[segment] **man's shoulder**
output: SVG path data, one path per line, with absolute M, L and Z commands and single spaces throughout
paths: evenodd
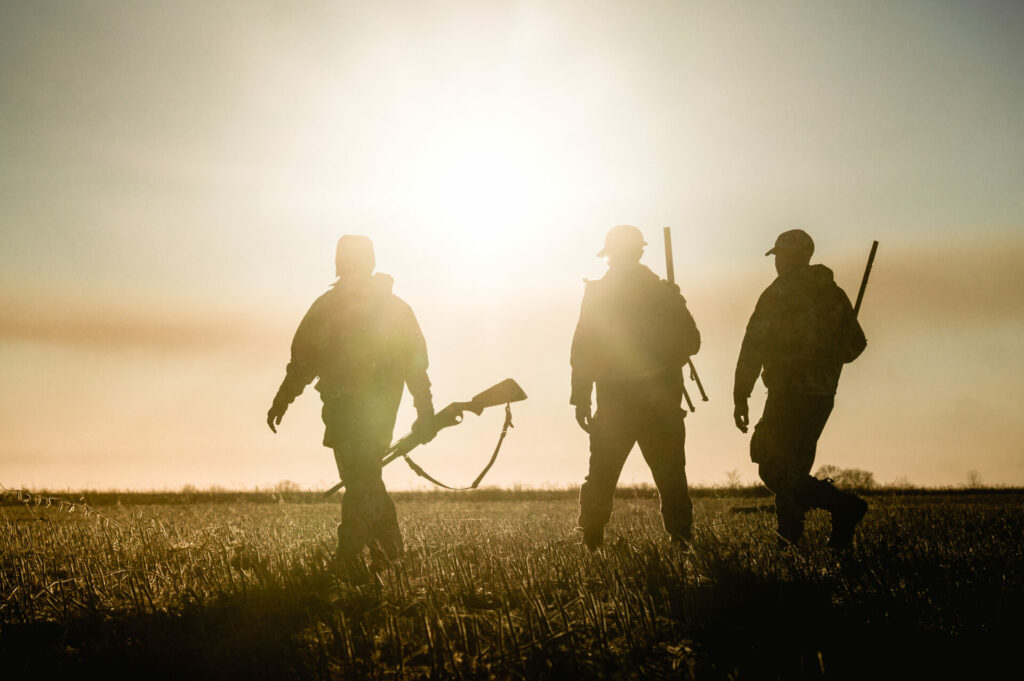
M 390 310 L 397 314 L 413 314 L 413 310 L 410 304 L 406 301 L 393 293 L 389 293 L 381 299 L 381 304 Z
M 787 295 L 789 287 L 789 283 L 785 281 L 783 277 L 779 276 L 774 279 L 762 292 L 759 297 L 758 305 L 764 304 L 768 304 Z
M 775 298 L 781 298 L 793 295 L 799 295 L 809 291 L 833 291 L 838 289 L 831 272 L 827 267 L 820 265 L 813 265 L 801 269 L 797 271 L 779 275 L 763 290 L 762 297 Z
M 405 323 L 416 319 L 412 306 L 405 300 L 388 289 L 386 292 L 381 292 L 377 300 L 377 304 L 378 308 L 385 317 L 395 323 Z
M 355 288 L 347 288 L 340 286 L 336 283 L 315 299 L 310 307 L 311 311 L 321 309 L 330 309 L 340 305 L 345 306 L 352 304 L 369 303 L 385 309 L 390 309 L 402 311 L 411 310 L 410 306 L 403 300 L 393 293 L 392 288 L 395 280 L 389 275 L 376 273 L 368 286 L 362 286 Z
M 675 286 L 670 284 L 644 265 L 640 265 L 627 270 L 617 271 L 610 269 L 599 279 L 593 280 L 583 279 L 587 292 L 602 293 L 630 289 L 650 289 L 657 290 L 668 289 L 675 290 Z
M 805 271 L 778 276 L 774 281 L 765 288 L 758 300 L 756 311 L 761 314 L 773 314 L 797 307 L 808 307 L 819 312 L 850 306 L 849 299 L 841 287 L 835 282 L 831 272 L 828 268 L 819 265 L 809 267 Z
M 850 300 L 847 294 L 836 282 L 832 270 L 824 265 L 819 264 L 810 266 L 807 270 L 804 284 L 811 292 L 818 305 L 825 307 L 850 307 Z
M 314 299 L 314 300 L 310 306 L 310 312 L 329 306 L 334 301 L 340 299 L 340 292 L 337 288 L 331 287 Z
M 583 295 L 584 301 L 591 301 L 602 295 L 607 288 L 607 285 L 603 277 L 599 279 L 592 279 L 584 278 L 582 281 L 584 286 Z

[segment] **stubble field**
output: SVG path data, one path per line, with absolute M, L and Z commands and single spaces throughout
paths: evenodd
M 721 491 L 696 495 L 693 550 L 682 551 L 663 537 L 656 497 L 642 490 L 619 495 L 604 550 L 590 555 L 572 531 L 576 508 L 573 492 L 483 492 L 468 494 L 396 494 L 407 552 L 365 584 L 351 584 L 332 563 L 338 503 L 318 503 L 313 495 L 86 495 L 94 511 L 7 500 L 0 510 L 0 668 L 6 678 L 62 678 L 93 672 L 109 677 L 290 679 L 781 678 L 875 678 L 988 673 L 1017 662 L 1024 600 L 1024 493 L 1009 491 L 934 494 L 891 493 L 869 496 L 870 510 L 851 549 L 839 555 L 825 549 L 828 516 L 814 514 L 801 551 L 777 549 L 768 499 L 751 490 L 733 497 Z

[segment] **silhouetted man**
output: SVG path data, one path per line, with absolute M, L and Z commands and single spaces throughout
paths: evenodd
M 778 278 L 761 294 L 746 330 L 736 368 L 734 390 L 735 424 L 745 434 L 749 421 L 748 398 L 760 373 L 769 392 L 762 417 L 755 427 L 750 444 L 751 460 L 759 465 L 759 476 L 775 496 L 780 544 L 795 543 L 802 537 L 805 513 L 812 508 L 824 508 L 832 515 L 832 533 L 827 545 L 841 549 L 851 543 L 854 528 L 867 511 L 867 504 L 854 495 L 838 491 L 830 482 L 810 476 L 818 439 L 831 412 L 842 366 L 860 356 L 867 343 L 847 295 L 835 284 L 832 271 L 825 266 L 809 264 L 815 245 L 808 233 L 797 229 L 782 233 L 766 255 L 774 255 Z
M 571 399 L 579 426 L 590 435 L 589 473 L 581 489 L 579 521 L 585 545 L 592 550 L 602 544 L 605 524 L 609 521 L 614 491 L 622 468 L 635 443 L 639 445 L 660 494 L 664 527 L 674 540 L 688 542 L 691 536 L 692 512 L 685 471 L 685 413 L 681 408 L 683 384 L 681 368 L 700 347 L 700 335 L 678 287 L 661 279 L 639 262 L 646 243 L 637 227 L 622 225 L 610 229 L 599 257 L 607 257 L 609 268 L 604 278 L 587 284 L 571 349 L 572 383 Z M 591 394 L 596 383 L 597 411 L 591 416 Z
M 350 561 L 360 556 L 364 546 L 369 546 L 374 559 L 396 556 L 404 547 L 393 501 L 388 495 L 382 479 L 382 455 L 390 443 L 404 386 L 408 385 L 418 416 L 414 429 L 428 442 L 435 433 L 431 424 L 434 412 L 428 376 L 426 344 L 411 308 L 391 292 L 394 280 L 386 274 L 373 274 L 375 259 L 372 242 L 366 236 L 344 235 L 338 242 L 336 256 L 337 282 L 313 303 L 295 333 L 286 375 L 268 412 L 267 422 L 274 433 L 290 403 L 318 376 L 317 388 L 323 403 L 322 416 L 326 427 L 323 444 L 333 449 L 340 475 L 346 486 L 342 504 L 342 521 L 338 528 L 338 558 Z

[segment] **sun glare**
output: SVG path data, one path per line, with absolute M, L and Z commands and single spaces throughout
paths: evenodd
M 561 182 L 556 159 L 525 130 L 509 124 L 480 123 L 467 127 L 453 128 L 435 138 L 432 148 L 424 150 L 418 170 L 414 202 L 438 232 L 458 243 L 465 254 L 480 256 L 491 254 L 498 249 L 515 249 L 516 244 L 529 243 L 529 238 L 552 212 Z

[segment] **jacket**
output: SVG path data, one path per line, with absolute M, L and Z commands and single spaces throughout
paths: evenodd
M 663 280 L 642 264 L 611 267 L 602 279 L 587 283 L 571 348 L 572 388 L 570 403 L 578 406 L 590 404 L 593 385 L 618 381 L 639 380 L 665 374 L 669 370 L 681 368 L 700 348 L 700 334 L 678 287 Z
M 779 276 L 761 295 L 747 326 L 736 368 L 733 396 L 738 399 L 748 398 L 760 372 L 768 390 L 813 395 L 835 395 L 842 365 L 856 359 L 866 347 L 866 340 L 846 293 L 835 283 L 832 271 L 823 265 L 808 265 Z
M 393 278 L 379 273 L 363 281 L 340 280 L 314 302 L 298 326 L 291 347 L 291 359 L 286 368 L 286 375 L 274 400 L 274 405 L 287 406 L 317 377 L 316 389 L 325 403 L 340 397 L 374 396 L 382 398 L 397 411 L 404 386 L 408 385 L 418 412 L 433 411 L 429 380 L 427 374 L 428 361 L 425 340 L 410 306 L 392 293 Z

